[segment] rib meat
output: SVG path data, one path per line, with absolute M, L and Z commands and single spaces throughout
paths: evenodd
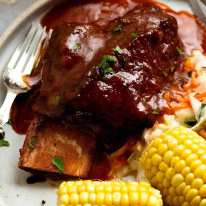
M 51 120 L 43 120 L 40 118 L 36 118 L 32 123 L 27 133 L 26 139 L 24 143 L 23 147 L 20 152 L 21 155 L 19 163 L 19 167 L 25 170 L 32 172 L 39 172 L 43 173 L 50 174 L 50 176 L 67 176 L 80 177 L 84 178 L 88 176 L 92 166 L 95 159 L 96 149 L 96 142 L 95 137 L 92 133 L 85 129 L 76 127 L 74 125 L 64 124 L 57 121 Z M 52 162 L 55 157 L 61 158 L 64 165 L 64 170 L 60 171 Z
M 67 109 L 78 111 L 89 112 L 106 121 L 110 124 L 119 127 L 130 123 L 142 121 L 152 122 L 164 107 L 164 102 L 162 96 L 169 84 L 173 79 L 174 73 L 180 65 L 182 58 L 182 44 L 178 36 L 177 29 L 177 23 L 175 19 L 158 8 L 147 3 L 140 3 L 136 8 L 124 16 L 112 22 L 104 28 L 93 25 L 87 25 L 71 24 L 62 26 L 54 32 L 44 60 L 43 73 L 40 91 L 40 95 L 34 107 L 36 111 L 49 116 L 61 116 Z

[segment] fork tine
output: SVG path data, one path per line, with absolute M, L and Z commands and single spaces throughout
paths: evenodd
M 51 38 L 52 32 L 53 34 L 53 29 L 50 29 L 48 32 L 46 27 L 45 25 L 44 30 L 44 35 L 43 35 L 38 48 L 37 47 L 37 51 L 35 55 L 35 60 L 33 66 L 33 68 L 37 68 L 40 62 L 42 55 L 43 57 L 45 53 L 48 46 L 49 42 Z
M 46 31 L 47 30 L 43 29 L 39 26 L 39 27 L 35 36 L 32 41 L 29 49 L 28 50 L 28 61 L 24 67 L 22 71 L 23 75 L 30 74 L 33 68 L 34 63 L 39 50 L 41 46 L 42 42 L 46 36 Z
M 18 45 L 15 51 L 12 55 L 9 62 L 8 63 L 7 67 L 9 68 L 7 69 L 13 69 L 17 62 L 17 61 L 19 58 L 22 52 L 25 48 L 28 43 L 29 40 L 33 35 L 35 31 L 35 29 L 33 25 L 32 25 L 28 32 L 27 33 L 25 37 L 25 39 L 22 45 L 22 43 L 21 43 Z
M 23 68 L 24 68 L 26 63 L 27 63 L 29 55 L 30 48 L 33 41 L 36 36 L 37 34 L 38 36 L 38 26 L 36 25 L 34 25 L 35 31 L 32 37 L 31 35 L 30 38 L 29 38 L 26 46 L 23 50 L 21 54 L 19 60 L 18 58 L 17 63 L 14 68 L 16 70 L 14 71 L 21 72 L 22 72 Z

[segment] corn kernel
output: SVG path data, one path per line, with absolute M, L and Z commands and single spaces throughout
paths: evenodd
M 193 198 L 191 202 L 191 206 L 199 206 L 201 199 L 201 197 L 199 196 L 197 196 Z
M 164 154 L 167 150 L 168 148 L 166 144 L 161 144 L 158 146 L 158 150 L 160 154 Z
M 191 189 L 186 193 L 185 197 L 188 202 L 192 200 L 196 195 L 197 197 L 198 191 L 195 189 Z
M 188 185 L 192 183 L 194 181 L 195 177 L 193 173 L 189 173 L 186 177 L 185 180 L 186 184 L 188 184 Z
M 167 151 L 164 155 L 163 160 L 165 163 L 169 164 L 174 154 L 172 151 Z
M 154 196 L 150 196 L 148 200 L 148 204 L 147 202 L 148 206 L 154 206 L 158 205 L 158 199 Z
M 104 192 L 98 192 L 96 195 L 96 202 L 99 206 L 100 205 L 104 204 L 104 199 L 105 197 Z
M 60 192 L 60 189 L 66 191 L 64 188 L 68 189 L 71 185 L 68 181 L 68 184 L 62 183 L 59 188 L 58 195 L 58 206 L 100 206 L 98 205 L 107 206 L 113 206 L 117 205 L 120 206 L 138 205 L 143 206 L 147 206 L 147 202 L 154 200 L 152 205 L 158 206 L 162 206 L 162 201 L 161 197 L 160 192 L 151 187 L 149 183 L 143 182 L 139 183 L 135 182 L 113 182 L 106 181 L 102 182 L 98 181 L 77 181 L 72 183 L 74 188 L 78 189 L 73 193 L 68 192 L 62 195 Z M 110 184 L 111 188 L 105 192 L 105 191 Z M 85 188 L 85 191 L 79 192 L 78 190 L 82 191 L 82 188 Z M 115 192 L 118 190 L 120 192 Z
M 176 172 L 180 173 L 185 167 L 185 165 L 186 165 L 184 160 L 179 160 L 178 164 L 175 164 L 174 167 Z
M 175 188 L 176 187 L 181 184 L 184 180 L 183 176 L 180 174 L 176 174 L 172 179 L 172 184 Z
M 79 203 L 79 196 L 75 193 L 74 193 L 70 195 L 70 200 L 71 206 L 72 204 L 75 205 Z
M 142 166 L 146 171 L 145 173 L 148 179 L 154 187 L 160 190 L 167 205 L 172 206 L 176 205 L 180 206 L 206 206 L 206 141 L 202 138 L 196 133 L 190 129 L 182 127 L 178 127 L 167 131 L 161 134 L 159 138 L 154 139 L 148 146 L 143 154 L 141 158 Z M 143 163 L 149 159 L 155 159 L 154 162 L 158 162 L 158 165 L 154 164 L 152 168 L 145 168 Z M 151 147 L 153 151 L 157 151 L 150 156 L 147 155 L 150 151 Z M 149 172 L 152 171 L 152 175 L 148 176 Z M 159 145 L 161 141 L 164 146 Z
M 81 204 L 85 204 L 89 201 L 88 200 L 89 197 L 87 192 L 81 192 L 80 195 L 79 200 Z
M 179 195 L 182 194 L 182 190 L 183 192 L 186 186 L 186 183 L 184 182 L 179 185 L 178 186 L 176 189 L 176 193 Z
M 127 193 L 123 193 L 121 196 L 121 205 L 124 206 L 128 206 L 129 204 L 129 198 Z
M 191 171 L 190 167 L 186 166 L 182 171 L 183 172 L 181 172 L 183 176 L 185 176 L 191 172 Z
M 196 176 L 201 178 L 202 176 L 203 178 L 203 175 L 206 171 L 206 165 L 201 165 L 195 168 L 197 169 L 194 171 L 194 173 Z
M 201 197 L 206 198 L 206 184 L 204 184 L 200 189 L 199 194 L 200 192 Z
M 140 202 L 142 205 L 146 205 L 148 200 L 148 194 L 146 192 L 142 192 L 140 195 Z
M 202 199 L 199 206 L 206 206 L 206 199 Z
M 178 161 L 179 163 L 180 159 L 180 158 L 176 156 L 174 157 L 173 157 L 170 163 L 171 167 L 174 168 L 175 168 L 175 167 Z
M 96 193 L 90 193 L 89 196 L 89 201 L 91 204 L 95 204 L 96 202 Z
M 201 188 L 203 184 L 203 180 L 199 178 L 195 178 L 197 179 L 193 180 L 192 185 L 193 188 L 200 189 Z
M 65 195 L 62 195 L 60 201 L 62 202 L 60 203 L 67 204 L 69 203 L 69 196 L 67 194 L 63 194 Z
M 106 193 L 105 196 L 105 204 L 108 205 L 112 205 L 112 194 L 110 193 Z
M 138 202 L 138 200 L 140 200 L 139 194 L 135 193 L 136 192 L 132 192 L 130 193 L 129 194 L 129 200 L 131 205 L 132 205 Z M 139 201 L 139 203 L 140 203 L 140 202 Z
M 169 168 L 166 172 L 165 176 L 167 177 L 165 178 L 171 179 L 175 174 L 175 170 L 173 168 Z
M 160 164 L 159 163 L 161 162 L 161 156 L 157 154 L 155 154 L 152 158 L 152 164 L 156 166 Z

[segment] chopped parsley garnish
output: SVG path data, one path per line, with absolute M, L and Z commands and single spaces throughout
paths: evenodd
M 114 52 L 116 55 L 120 55 L 122 52 L 121 48 L 118 46 L 114 48 Z
M 197 120 L 193 119 L 187 119 L 189 120 L 185 120 L 184 123 L 189 126 L 192 127 L 197 124 Z
M 60 157 L 54 157 L 52 160 L 52 164 L 60 171 L 58 172 L 63 172 L 64 170 L 64 163 L 62 158 Z
M 123 68 L 124 68 L 125 63 L 126 63 L 124 59 L 124 55 L 122 55 L 123 53 L 122 49 L 118 46 L 116 46 L 113 50 L 116 57 L 118 61 L 120 67 Z
M 34 137 L 32 137 L 28 143 L 28 148 L 31 150 L 33 150 L 35 147 L 37 143 L 37 139 Z
M 123 25 L 121 24 L 119 24 L 115 26 L 112 31 L 114 33 L 112 34 L 117 34 L 121 32 L 122 32 L 123 28 Z
M 181 48 L 177 47 L 176 49 L 179 55 L 185 54 L 184 53 L 184 52 L 183 48 Z
M 8 141 L 4 139 L 0 139 L 0 147 L 8 147 L 9 146 L 9 142 Z
M 74 50 L 78 50 L 81 49 L 81 44 L 80 43 L 76 43 L 73 47 Z
M 112 74 L 113 73 L 113 69 L 110 67 L 105 67 L 107 68 L 103 68 L 105 69 L 100 72 L 102 72 L 102 76 L 107 76 L 105 75 Z
M 160 113 L 161 113 L 159 109 L 157 108 L 158 109 L 153 109 L 152 112 L 153 115 L 160 115 Z
M 133 40 L 137 38 L 138 37 L 138 33 L 136 32 L 132 32 L 131 35 L 131 37 Z
M 110 55 L 106 55 L 102 57 L 101 62 L 98 67 L 99 67 L 99 70 L 102 77 L 104 77 L 109 74 L 112 74 L 113 72 L 112 66 L 114 66 L 114 65 L 117 60 L 115 56 Z

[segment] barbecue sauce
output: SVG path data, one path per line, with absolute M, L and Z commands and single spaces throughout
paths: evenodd
M 79 1 L 68 2 L 60 4 L 55 7 L 43 17 L 42 22 L 41 22 L 43 26 L 47 26 L 47 28 L 53 28 L 61 24 L 66 23 L 76 22 L 83 23 L 90 23 L 92 22 L 97 24 L 103 26 L 107 25 L 110 21 L 118 17 L 122 16 L 137 5 L 138 0 L 108 0 L 104 1 L 100 0 L 90 1 L 83 0 Z M 179 26 L 179 34 L 181 39 L 184 44 L 186 53 L 189 55 L 194 49 L 198 49 L 206 53 L 206 27 L 199 21 L 194 16 L 187 12 L 176 12 L 172 10 L 168 7 L 164 5 L 148 0 L 149 4 L 157 4 L 168 13 L 176 18 Z M 16 132 L 21 133 L 26 133 L 28 126 L 34 115 L 31 108 L 31 101 L 28 101 L 26 97 L 30 95 L 20 95 L 16 100 L 13 105 L 11 115 L 12 125 Z
M 41 23 L 48 28 L 54 28 L 59 25 L 66 23 L 92 23 L 96 24 L 100 26 L 106 27 L 108 23 L 114 19 L 124 15 L 126 13 L 134 8 L 140 0 L 89 0 L 78 0 L 71 3 L 70 1 L 56 6 L 49 12 L 44 16 Z M 187 12 L 176 12 L 172 10 L 168 7 L 158 3 L 158 5 L 171 15 L 175 17 L 178 23 L 179 27 L 179 35 L 184 45 L 187 56 L 191 54 L 192 50 L 198 49 L 206 53 L 206 27 L 201 23 L 192 15 Z M 24 94 L 18 96 L 15 101 L 12 108 L 11 115 L 12 124 L 13 128 L 16 132 L 21 134 L 26 133 L 31 121 L 36 116 L 33 112 L 31 107 L 32 103 L 31 99 L 29 98 L 30 94 Z M 98 173 L 98 178 L 107 179 L 108 168 L 110 168 L 108 161 L 104 160 L 105 164 L 98 164 L 95 169 L 94 167 L 95 173 Z M 152 4 L 157 4 L 156 2 L 150 1 L 146 1 Z M 95 178 L 97 176 L 91 175 Z M 102 172 L 95 172 L 98 171 Z
M 74 22 L 81 23 L 89 23 L 93 22 L 104 26 L 110 21 L 118 17 L 122 16 L 129 11 L 135 7 L 140 0 L 120 0 L 116 1 L 112 0 L 101 1 L 103 0 L 88 1 L 82 0 L 75 3 L 71 3 L 69 2 L 61 4 L 52 9 L 42 20 L 42 25 L 46 26 L 49 28 L 53 28 L 61 24 Z M 148 0 L 143 2 L 148 2 L 151 4 L 156 4 L 168 13 L 176 18 L 179 26 L 179 34 L 181 39 L 184 44 L 186 53 L 191 55 L 191 50 L 198 49 L 205 52 L 206 50 L 206 27 L 194 16 L 188 12 L 183 11 L 181 12 L 176 12 L 171 9 L 163 4 L 158 3 Z

